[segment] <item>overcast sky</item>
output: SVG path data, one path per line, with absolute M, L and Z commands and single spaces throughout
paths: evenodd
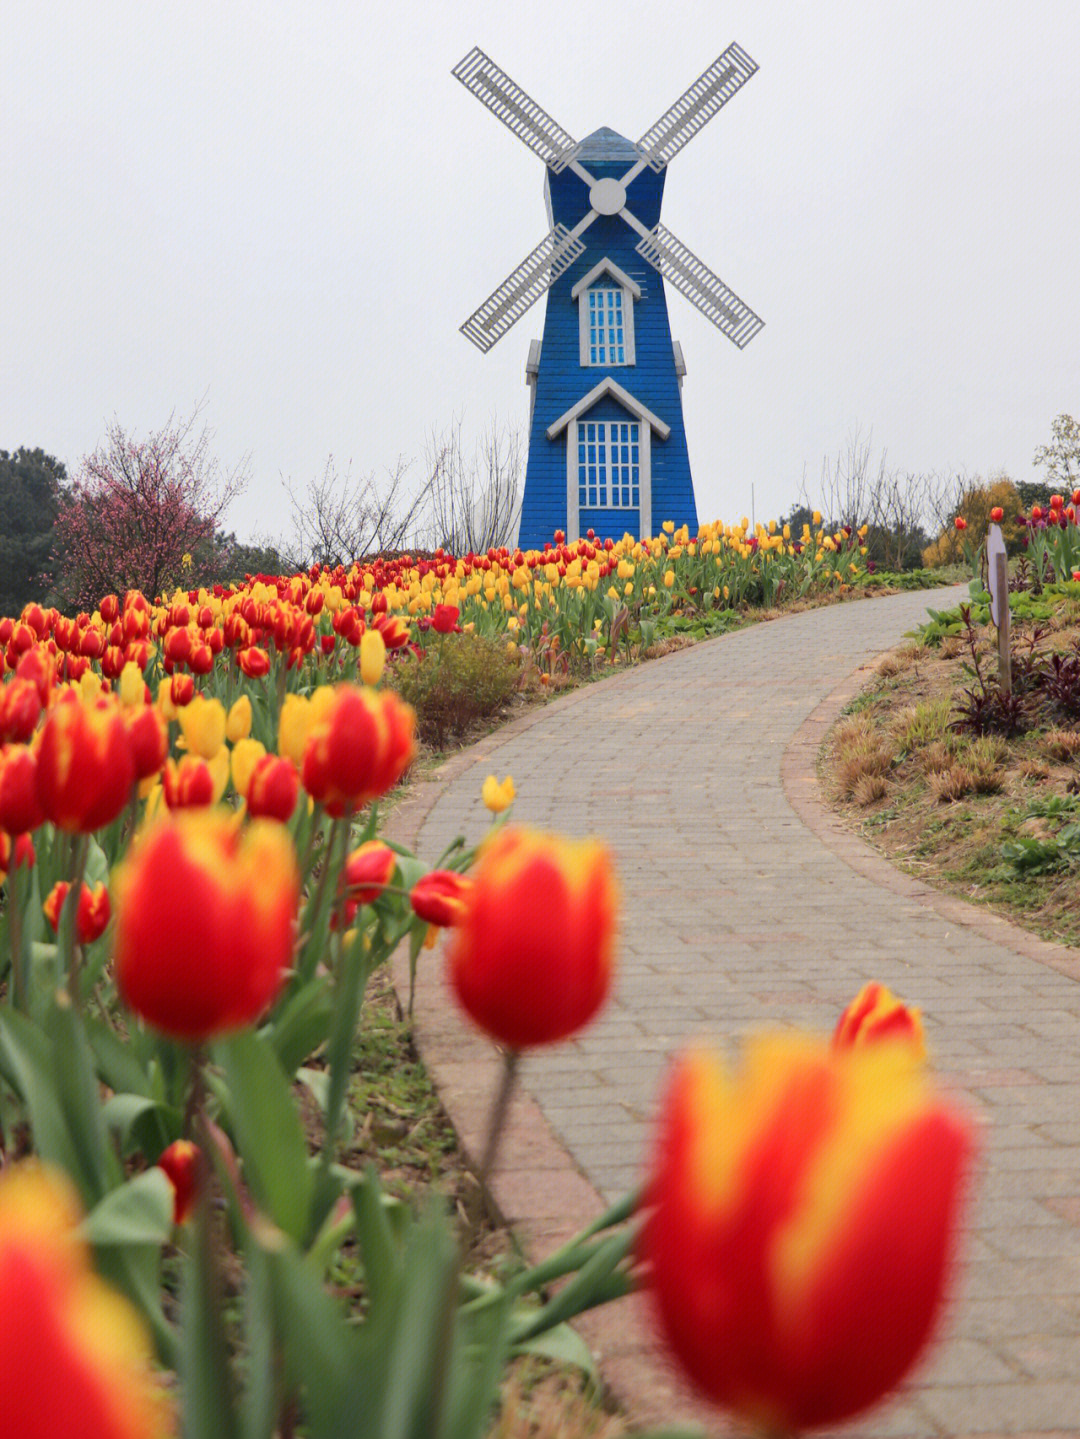
M 381 474 L 401 456 L 421 462 L 427 434 L 463 412 L 466 430 L 526 422 L 525 354 L 544 322 L 542 300 L 484 357 L 457 328 L 546 232 L 542 164 L 449 74 L 476 43 L 577 138 L 606 124 L 635 140 L 731 41 L 738 40 L 761 70 L 669 166 L 663 221 L 767 322 L 742 353 L 679 295 L 668 293 L 673 337 L 681 340 L 689 369 L 682 397 L 700 518 L 733 519 L 754 505 L 759 520 L 787 507 L 858 425 L 897 468 L 1038 476 L 1031 461 L 1059 411 L 1080 415 L 1080 108 L 1080 0 L 917 3 L 900 0 L 668 0 L 552 0 L 528 8 L 504 0 L 190 4 L 5 0 L 0 72 L 0 159 L 4 218 L 0 250 L 0 448 L 43 446 L 74 470 L 113 419 L 142 435 L 206 397 L 204 416 L 226 467 L 250 454 L 253 482 L 227 518 L 240 535 L 282 533 L 288 522 L 282 476 L 302 486 L 327 460 Z

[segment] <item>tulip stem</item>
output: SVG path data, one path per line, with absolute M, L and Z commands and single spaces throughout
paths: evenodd
M 8 891 L 9 929 L 11 945 L 11 965 L 14 1000 L 16 1009 L 25 1012 L 27 1007 L 26 982 L 22 961 L 22 885 L 20 873 L 21 866 L 16 862 L 15 849 L 16 835 L 10 835 L 11 855 L 11 865 L 8 881 Z
M 77 931 L 77 916 L 81 897 L 90 841 L 88 834 L 80 834 L 74 841 L 74 852 L 71 883 L 65 904 L 67 923 L 67 959 L 68 990 L 74 1003 L 78 1005 L 79 972 L 82 958 L 82 950 Z
M 495 1160 L 498 1144 L 508 1111 L 520 1057 L 520 1050 L 509 1048 L 503 1052 L 503 1065 L 499 1086 L 491 1112 L 485 1145 L 478 1174 L 481 1190 L 489 1198 L 488 1187 Z

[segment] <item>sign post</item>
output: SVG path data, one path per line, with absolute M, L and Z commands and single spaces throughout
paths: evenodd
M 991 598 L 991 616 L 997 628 L 998 640 L 999 682 L 1002 693 L 1008 695 L 1012 690 L 1010 628 L 1010 614 L 1008 600 L 1008 577 L 1006 547 L 1000 528 L 996 524 L 990 526 L 987 538 L 987 563 L 989 587 Z

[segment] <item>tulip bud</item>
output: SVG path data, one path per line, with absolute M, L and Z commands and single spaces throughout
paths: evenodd
M 197 756 L 187 755 L 182 758 L 178 764 L 171 759 L 167 761 L 162 772 L 162 785 L 165 802 L 170 810 L 176 810 L 209 806 L 214 802 L 214 777 L 207 762 Z
M 659 1139 L 647 1196 L 650 1211 L 638 1244 L 665 1336 L 687 1373 L 708 1396 L 745 1420 L 784 1434 L 839 1423 L 872 1405 L 904 1377 L 933 1331 L 947 1282 L 972 1144 L 971 1124 L 931 1093 L 925 1072 L 901 1046 L 881 1044 L 839 1052 L 812 1038 L 784 1035 L 761 1037 L 747 1046 L 741 1071 L 731 1076 L 710 1053 L 691 1054 L 676 1065 L 662 1110 Z
M 600 1008 L 610 988 L 614 966 L 617 890 L 608 850 L 597 841 L 573 841 L 510 826 L 497 831 L 481 850 L 472 885 L 456 927 L 449 962 L 450 981 L 458 999 L 470 1017 L 498 1041 L 515 1048 L 558 1041 L 583 1027 Z M 542 897 L 544 923 L 536 924 L 538 897 Z
M 199 1174 L 201 1166 L 201 1156 L 197 1145 L 188 1140 L 180 1139 L 169 1145 L 158 1158 L 157 1166 L 164 1171 L 174 1189 L 174 1206 L 173 1221 L 175 1225 L 183 1224 L 193 1214 L 199 1191 Z
M 196 1043 L 255 1022 L 279 992 L 291 959 L 299 880 L 291 842 L 282 826 L 256 821 L 238 830 L 231 816 L 219 811 L 192 811 L 174 815 L 140 833 L 115 878 L 116 920 L 115 945 L 117 983 L 124 1001 L 149 1024 L 171 1037 Z

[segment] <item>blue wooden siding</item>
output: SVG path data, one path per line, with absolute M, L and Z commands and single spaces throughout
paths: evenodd
M 636 253 L 637 234 L 617 216 L 599 216 L 582 235 L 586 253 L 551 287 L 547 297 L 541 356 L 529 444 L 519 542 L 524 547 L 539 547 L 567 522 L 566 494 L 567 470 L 565 430 L 554 442 L 547 439 L 546 429 L 608 375 L 672 429 L 667 440 L 651 434 L 652 532 L 667 518 L 696 530 L 697 518 L 665 292 L 661 276 Z M 634 302 L 635 365 L 581 366 L 578 300 L 570 298 L 574 285 L 605 256 L 641 286 L 641 299 Z M 638 158 L 627 140 L 606 129 L 585 140 L 581 161 L 594 176 L 620 178 Z M 571 171 L 547 175 L 553 219 L 572 229 L 589 209 L 587 186 Z M 627 207 L 642 223 L 651 228 L 659 219 L 665 174 L 646 169 L 628 186 Z M 620 537 L 626 529 L 638 537 L 637 511 L 581 512 L 581 533 L 591 525 L 599 534 Z M 626 411 L 608 396 L 581 418 L 608 419 L 627 418 Z

